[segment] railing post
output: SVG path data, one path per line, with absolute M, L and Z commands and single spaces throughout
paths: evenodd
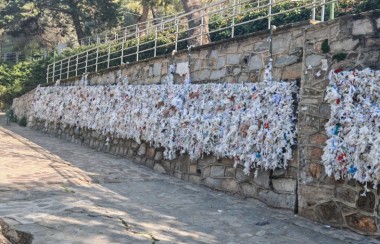
M 89 37 L 88 40 L 88 45 L 91 45 L 91 37 Z
M 110 66 L 110 59 L 111 45 L 109 45 L 108 48 L 107 64 L 107 68 L 111 67 Z
M 85 66 L 85 73 L 87 73 L 87 70 L 88 66 L 87 68 L 88 62 L 88 50 L 86 53 Z
M 100 39 L 98 33 L 96 36 L 97 44 L 101 43 L 100 42 Z
M 124 51 L 124 47 L 125 43 L 123 41 L 121 48 L 121 57 L 120 64 L 123 64 Z
M 67 71 L 67 80 L 69 78 L 70 66 L 70 57 L 68 58 Z
M 315 0 L 313 0 L 312 5 L 313 3 L 312 14 L 312 20 L 315 21 L 316 17 L 316 13 Z
M 79 75 L 78 74 L 78 69 L 79 59 L 77 54 L 76 59 L 76 63 L 75 76 Z
M 136 61 L 140 60 L 139 59 L 139 52 L 140 38 L 140 31 L 138 27 L 137 29 L 137 42 L 136 57 Z
M 98 70 L 98 63 L 99 51 L 99 47 L 97 47 L 96 52 L 95 68 L 95 72 L 99 71 Z
M 325 0 L 322 0 L 322 4 L 321 17 L 321 22 L 324 22 L 325 16 Z
M 49 83 L 49 74 L 50 66 L 52 65 L 48 64 L 46 74 L 46 83 Z
M 63 60 L 61 60 L 60 65 L 60 74 L 59 76 L 61 81 L 62 78 L 62 70 L 63 66 L 62 68 L 63 64 Z
M 231 29 L 231 38 L 233 38 L 234 37 L 235 23 L 236 6 L 236 0 L 233 0 L 232 18 Z
M 54 60 L 53 65 L 53 69 L 52 82 L 56 81 L 55 80 L 55 69 L 56 63 Z
M 271 22 L 272 8 L 272 0 L 269 0 L 268 16 L 268 29 L 271 29 Z
M 154 57 L 156 57 L 157 53 L 157 44 L 158 32 L 157 34 L 158 30 L 158 28 L 156 25 L 155 30 L 155 34 L 154 49 Z
M 178 43 L 179 29 L 179 25 L 177 17 L 175 19 L 176 30 L 175 37 L 175 51 L 178 51 Z

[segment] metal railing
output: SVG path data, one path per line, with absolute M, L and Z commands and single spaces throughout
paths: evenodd
M 234 37 L 235 36 L 254 32 L 263 28 L 269 28 L 274 24 L 283 24 L 287 23 L 284 17 L 291 13 L 299 13 L 301 17 L 306 15 L 306 18 L 316 20 L 317 14 L 320 14 L 320 20 L 324 22 L 325 16 L 325 9 L 326 5 L 336 2 L 336 0 L 253 0 L 223 0 L 218 2 L 164 21 L 163 22 L 144 29 L 138 29 L 132 34 L 126 35 L 109 43 L 99 45 L 75 55 L 55 61 L 54 63 L 48 65 L 47 72 L 47 82 L 52 82 L 59 80 L 81 75 L 90 72 L 96 72 L 100 70 L 121 65 L 128 62 L 133 62 L 189 48 L 187 47 L 193 44 L 202 45 L 208 42 L 207 38 L 211 41 Z

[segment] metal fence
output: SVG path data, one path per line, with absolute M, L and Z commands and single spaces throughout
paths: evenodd
M 204 45 L 207 37 L 211 41 L 230 38 L 239 35 L 247 34 L 265 28 L 269 28 L 274 24 L 286 24 L 290 13 L 300 17 L 296 21 L 309 19 L 325 21 L 325 7 L 337 1 L 334 0 L 223 0 L 218 2 L 164 21 L 152 26 L 146 26 L 142 29 L 137 27 L 134 33 L 124 35 L 120 38 L 116 38 L 111 42 L 105 43 L 72 56 L 58 60 L 47 66 L 47 82 L 51 82 L 105 69 L 123 64 L 127 62 L 133 62 L 185 49 L 193 43 Z

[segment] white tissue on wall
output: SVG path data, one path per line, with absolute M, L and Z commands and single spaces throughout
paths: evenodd
M 363 183 L 374 182 L 376 186 L 380 179 L 380 82 L 380 71 L 376 71 L 369 69 L 349 71 L 344 71 L 340 69 L 331 72 L 329 76 L 330 82 L 327 88 L 325 100 L 331 104 L 331 117 L 326 126 L 326 130 L 328 137 L 322 158 L 328 176 L 333 175 L 337 180 L 342 178 L 355 179 Z
M 293 95 L 296 91 L 295 82 L 277 82 L 269 80 L 261 83 L 235 84 L 220 84 L 142 85 L 133 86 L 122 83 L 111 86 L 40 87 L 36 90 L 32 115 L 36 118 L 57 123 L 66 124 L 95 130 L 112 138 L 121 138 L 132 139 L 138 142 L 145 141 L 156 147 L 165 147 L 164 155 L 168 160 L 176 157 L 178 153 L 188 153 L 191 159 L 195 160 L 201 158 L 205 154 L 213 154 L 219 157 L 235 158 L 236 163 L 244 164 L 247 175 L 254 168 L 274 169 L 279 167 L 284 169 L 292 156 L 291 146 L 295 143 L 296 133 L 294 123 L 294 100 Z

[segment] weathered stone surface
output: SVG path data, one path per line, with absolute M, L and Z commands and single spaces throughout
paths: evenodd
M 226 70 L 224 67 L 223 69 L 213 70 L 211 71 L 210 78 L 212 80 L 216 80 L 221 78 L 225 76 L 226 72 Z
M 189 180 L 191 182 L 198 184 L 202 183 L 201 182 L 201 177 L 199 176 L 193 175 L 189 175 L 188 181 Z
M 223 166 L 211 166 L 211 172 L 210 176 L 213 177 L 224 177 L 225 167 Z
M 353 26 L 352 33 L 354 35 L 362 35 L 372 33 L 373 29 L 373 27 L 371 21 L 368 19 L 361 19 L 353 22 Z
M 277 38 L 273 38 L 272 45 L 272 50 L 273 54 L 277 54 L 285 52 L 288 50 L 289 50 L 291 37 L 291 33 L 285 33 L 281 35 L 276 37 Z
M 21 231 L 16 230 L 10 226 L 4 221 L 0 218 L 0 243 L 3 244 L 31 244 L 33 240 L 33 236 L 29 233 Z
M 161 173 L 166 173 L 166 171 L 164 167 L 160 164 L 159 163 L 155 163 L 153 169 L 155 171 Z
M 354 214 L 346 216 L 346 221 L 348 225 L 349 226 L 360 231 L 367 233 L 373 233 L 377 231 L 377 228 L 375 220 L 373 217 L 366 216 L 359 213 L 355 213 L 357 214 Z
M 216 157 L 211 155 L 207 155 L 202 158 L 198 160 L 198 164 L 204 166 L 212 164 L 215 164 L 217 161 Z
M 294 179 L 272 179 L 273 188 L 277 191 L 284 192 L 293 192 L 294 194 L 296 187 L 296 180 Z
M 335 53 L 343 51 L 349 51 L 354 50 L 355 46 L 357 46 L 360 40 L 356 39 L 348 38 L 350 39 L 338 40 L 340 41 L 331 42 L 330 47 L 330 52 Z
M 240 182 L 242 182 L 250 180 L 254 177 L 251 176 L 251 178 L 248 174 L 247 176 L 243 171 L 243 168 L 240 168 L 240 167 L 236 169 L 236 179 Z
M 226 64 L 226 60 L 224 56 L 223 57 L 219 57 L 217 60 L 216 67 L 218 69 L 224 68 Z
M 357 207 L 362 210 L 371 213 L 373 213 L 375 208 L 376 200 L 375 194 L 372 192 L 367 192 L 364 194 L 365 191 L 363 190 L 361 191 L 360 191 L 357 202 Z
M 256 169 L 259 171 L 257 175 L 258 176 L 254 178 L 253 181 L 255 183 L 259 186 L 266 188 L 269 188 L 269 181 L 270 183 L 269 175 L 269 171 L 265 171 L 260 169 Z
M 240 56 L 242 55 L 238 54 L 227 54 L 227 64 L 230 65 L 235 65 L 240 63 Z
M 265 202 L 267 204 L 271 206 L 279 208 L 294 209 L 296 200 L 296 195 L 292 194 L 279 194 L 272 191 L 266 190 L 262 190 L 258 193 L 257 197 L 261 200 Z
M 305 63 L 306 67 L 311 66 L 311 67 L 315 67 L 321 65 L 321 60 L 325 58 L 324 56 L 315 54 L 311 54 L 313 55 L 308 55 L 306 58 Z
M 263 68 L 264 66 L 263 60 L 262 60 L 261 56 L 257 55 L 252 55 L 250 59 L 248 64 L 249 70 L 259 70 Z
M 335 189 L 335 191 L 334 196 L 340 200 L 342 200 L 351 203 L 355 203 L 357 193 L 356 191 L 346 187 L 339 187 Z
M 297 63 L 284 67 L 283 71 L 281 75 L 283 80 L 292 80 L 299 79 L 301 78 L 302 70 L 302 63 L 300 62 L 298 63 Z
M 149 147 L 146 149 L 146 156 L 150 158 L 154 158 L 155 154 L 155 148 L 147 146 Z
M 343 221 L 342 214 L 340 209 L 333 201 L 329 201 L 321 204 L 316 205 L 316 213 L 321 222 L 330 223 L 336 225 L 341 225 Z
M 144 143 L 142 143 L 139 148 L 137 154 L 141 156 L 144 155 L 145 155 L 146 151 L 146 144 Z
M 223 179 L 222 179 L 207 178 L 202 182 L 206 185 L 213 188 L 220 189 L 221 189 L 221 184 L 222 186 Z
M 157 151 L 155 155 L 154 159 L 158 161 L 163 159 L 163 152 L 161 151 Z
M 327 136 L 325 134 L 319 133 L 317 133 L 311 136 L 310 137 L 310 143 L 316 145 L 324 145 L 327 139 Z
M 380 29 L 380 19 L 379 17 L 376 21 L 377 25 L 377 28 Z
M 239 184 L 233 179 L 224 179 L 221 186 L 223 190 L 225 190 L 229 192 L 234 193 L 239 192 L 240 190 Z
M 299 207 L 300 209 L 315 205 L 319 202 L 327 199 L 331 199 L 333 196 L 333 189 L 325 188 L 318 186 L 310 186 L 302 184 L 299 184 L 298 192 L 299 198 Z
M 232 167 L 226 167 L 225 172 L 225 177 L 230 177 L 234 178 L 235 176 L 236 169 Z
M 257 189 L 255 185 L 254 184 L 246 183 L 248 182 L 244 182 L 240 184 L 241 188 L 242 188 L 243 194 L 246 197 L 256 197 L 257 195 Z
M 274 67 L 282 67 L 290 65 L 296 63 L 298 61 L 299 57 L 295 55 L 282 55 L 274 61 Z

